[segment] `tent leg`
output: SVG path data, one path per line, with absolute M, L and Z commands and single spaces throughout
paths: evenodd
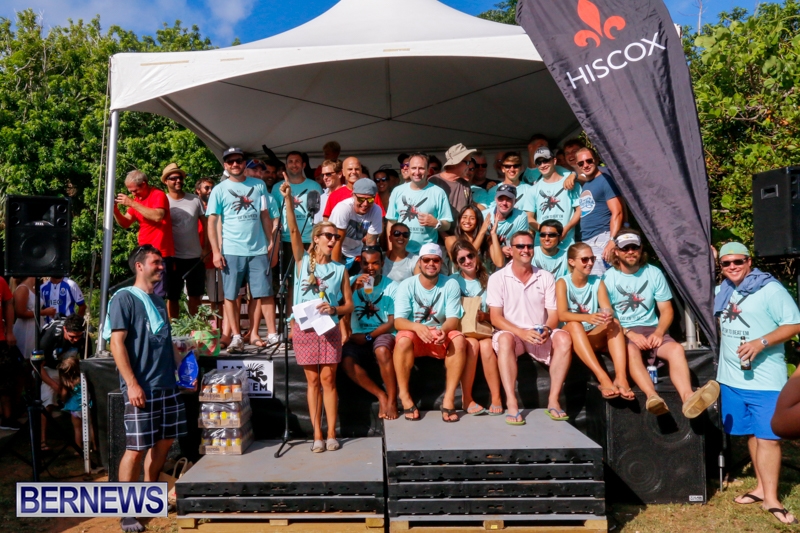
M 110 284 L 110 273 L 112 254 L 112 244 L 114 225 L 113 211 L 115 203 L 115 185 L 117 150 L 119 125 L 119 111 L 114 109 L 111 113 L 111 126 L 107 159 L 107 170 L 104 209 L 103 228 L 103 243 L 101 273 L 100 304 L 99 314 L 100 320 L 100 332 L 102 332 L 106 316 Z M 98 344 L 98 352 L 105 350 L 105 341 L 100 334 Z
M 697 330 L 694 318 L 687 305 L 685 312 L 686 349 L 693 350 L 699 348 Z

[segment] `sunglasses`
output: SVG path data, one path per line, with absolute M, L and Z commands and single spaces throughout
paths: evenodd
M 388 177 L 384 177 L 382 178 L 374 178 L 374 182 L 377 183 L 387 182 L 389 179 Z
M 596 261 L 596 256 L 587 256 L 585 257 L 581 257 L 580 260 L 583 265 L 586 265 L 590 263 L 595 263 Z
M 459 257 L 457 261 L 459 265 L 462 265 L 465 261 L 469 260 L 473 260 L 475 256 L 474 254 L 470 252 L 467 255 Z
M 535 163 L 537 166 L 541 166 L 542 164 L 546 164 L 550 162 L 553 159 L 539 159 L 535 161 Z
M 594 164 L 594 160 L 592 159 L 585 159 L 587 160 L 577 161 L 576 163 L 579 167 L 583 167 L 585 165 L 592 165 Z
M 632 244 L 623 247 L 620 249 L 624 252 L 637 251 L 641 249 L 641 246 Z
M 370 204 L 374 203 L 375 199 L 374 197 L 362 197 L 354 196 L 354 199 L 355 203 L 360 204 L 367 203 L 365 204 Z
M 401 168 L 408 168 L 409 166 L 409 164 L 407 163 L 403 163 L 402 165 L 401 163 Z
M 518 250 L 523 250 L 528 249 L 532 250 L 535 246 L 532 244 L 513 244 L 512 246 Z
M 424 264 L 428 264 L 432 262 L 433 264 L 437 264 L 441 263 L 441 258 L 437 257 L 424 257 L 419 260 Z
M 484 169 L 488 168 L 488 164 L 486 163 L 482 163 L 484 164 L 476 164 L 475 167 L 478 168 Z
M 736 259 L 734 260 L 720 261 L 720 265 L 722 268 L 726 268 L 732 265 L 741 266 L 746 263 L 746 259 Z
M 539 234 L 541 238 L 556 238 L 560 237 L 560 234 L 555 232 L 540 232 Z
M 521 165 L 519 164 L 504 164 L 501 166 L 505 169 L 517 169 L 521 168 Z
M 411 233 L 407 231 L 405 232 L 397 230 L 393 230 L 392 235 L 395 237 L 402 237 L 406 239 L 410 238 Z
M 243 164 L 245 159 L 241 158 L 231 158 L 224 161 L 227 164 L 232 165 L 239 164 Z
M 173 175 L 175 176 L 170 176 L 165 179 L 168 181 L 184 180 L 183 179 L 183 177 L 179 175 Z
M 341 236 L 337 233 L 323 232 L 319 234 L 329 240 L 338 241 Z
M 325 178 L 333 176 L 337 173 L 334 172 L 324 172 L 320 174 L 323 178 Z

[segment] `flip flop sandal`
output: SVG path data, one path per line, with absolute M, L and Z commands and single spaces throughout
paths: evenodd
M 547 415 L 554 421 L 564 421 L 569 420 L 569 416 L 562 410 L 554 408 L 548 408 L 546 411 Z M 554 414 L 552 414 L 555 413 L 555 417 Z
M 418 407 L 415 405 L 409 408 L 403 408 L 402 413 L 404 419 L 410 421 L 419 421 L 420 419 Z M 414 412 L 418 413 L 416 417 L 414 417 Z M 411 414 L 411 417 L 407 416 Z
M 665 401 L 659 395 L 654 395 L 647 398 L 646 405 L 646 409 L 655 416 L 659 416 L 668 413 L 669 409 Z
M 266 347 L 266 343 L 261 339 L 260 338 L 254 341 L 250 339 L 249 343 L 250 345 L 255 346 L 261 348 Z
M 600 392 L 603 399 L 608 400 L 614 399 L 620 397 L 620 394 L 616 387 L 603 387 L 599 385 L 597 387 Z M 615 394 L 609 395 L 603 394 L 607 391 L 611 391 Z
M 786 519 L 786 515 L 789 513 L 787 509 L 783 508 L 779 508 L 775 507 L 777 508 L 772 508 L 766 509 L 768 513 L 772 513 L 779 522 L 786 525 L 797 524 L 798 520 L 795 518 L 790 522 L 785 522 L 779 519 L 776 514 L 782 514 Z
M 466 411 L 470 415 L 474 415 L 476 416 L 485 414 L 487 412 L 485 408 L 476 402 L 472 402 Z
M 499 416 L 503 415 L 505 411 L 502 406 L 503 405 L 497 405 L 491 404 L 489 409 L 487 411 L 488 415 L 491 416 Z M 493 409 L 496 410 L 500 410 L 498 411 L 493 411 Z
M 445 418 L 445 415 L 449 416 L 448 417 L 453 415 L 457 415 L 457 411 L 455 408 L 451 409 L 445 408 L 442 406 L 440 410 L 442 414 L 442 420 L 447 423 L 452 423 L 456 422 L 460 419 L 458 417 L 454 420 L 448 419 L 450 418 Z
M 519 410 L 515 415 L 510 413 L 506 414 L 505 419 L 505 423 L 509 425 L 516 426 L 521 426 L 526 424 L 526 422 L 522 416 Z
M 734 503 L 742 505 L 746 505 L 754 503 L 763 502 L 763 499 L 756 496 L 751 493 L 746 493 L 738 496 L 733 499 Z M 737 498 L 747 498 L 752 501 L 737 501 L 736 502 Z

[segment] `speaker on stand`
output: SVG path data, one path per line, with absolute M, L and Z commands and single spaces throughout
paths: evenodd
M 5 252 L 5 274 L 12 276 L 38 277 L 49 276 L 65 276 L 70 273 L 71 263 L 71 223 L 70 198 L 9 195 L 6 200 L 5 219 L 6 229 Z

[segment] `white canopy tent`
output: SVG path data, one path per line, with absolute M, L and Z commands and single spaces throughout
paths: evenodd
M 522 28 L 483 20 L 460 12 L 434 0 L 342 0 L 320 17 L 282 34 L 239 46 L 207 51 L 114 55 L 111 60 L 111 129 L 105 204 L 101 323 L 104 319 L 109 286 L 119 111 L 145 111 L 172 118 L 198 135 L 219 157 L 224 149 L 234 145 L 253 155 L 263 154 L 262 143 L 280 154 L 295 150 L 318 156 L 325 141 L 338 140 L 345 155 L 395 155 L 403 150 L 442 151 L 456 143 L 486 149 L 522 147 L 534 131 L 559 140 L 579 129 L 579 123 Z

